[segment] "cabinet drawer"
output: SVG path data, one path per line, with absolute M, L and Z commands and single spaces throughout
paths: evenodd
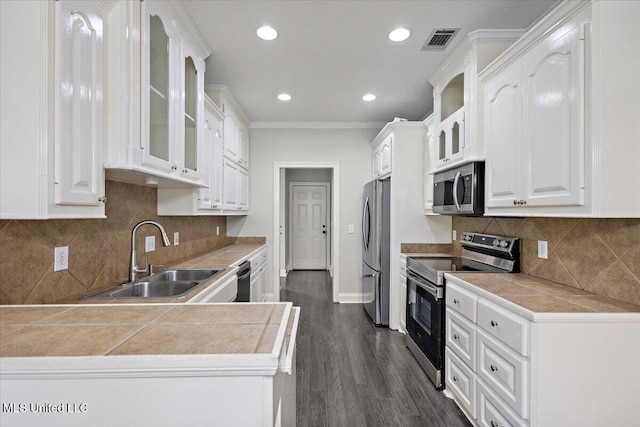
M 514 352 L 479 328 L 477 332 L 477 371 L 478 377 L 483 379 L 499 396 L 523 418 L 528 418 L 528 375 L 529 365 L 527 360 Z
M 475 325 L 457 314 L 452 310 L 448 310 L 446 314 L 446 345 L 472 369 L 475 370 L 476 358 L 476 329 Z
M 445 381 L 446 387 L 451 393 L 455 395 L 459 404 L 463 406 L 472 418 L 476 418 L 476 374 L 467 366 L 447 347 L 445 350 Z
M 476 322 L 477 304 L 477 297 L 471 293 L 450 282 L 446 282 L 445 288 L 446 300 L 446 305 L 463 315 L 474 323 Z
M 477 324 L 486 331 L 500 340 L 524 356 L 528 356 L 528 346 L 529 322 L 522 318 L 490 303 L 481 299 L 478 303 L 478 314 Z
M 477 394 L 478 398 L 477 407 L 477 420 L 479 426 L 488 427 L 526 427 L 527 423 L 516 414 L 499 398 L 492 392 L 490 388 L 483 383 L 482 380 L 477 380 Z

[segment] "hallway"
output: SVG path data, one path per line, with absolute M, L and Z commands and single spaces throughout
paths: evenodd
M 386 328 L 378 328 L 373 325 L 360 304 L 334 304 L 331 300 L 331 279 L 326 271 L 292 271 L 282 285 L 281 301 L 291 301 L 302 308 L 297 344 L 297 426 L 435 426 L 470 426 L 465 417 L 453 402 L 435 389 L 417 362 L 405 347 L 403 334 Z

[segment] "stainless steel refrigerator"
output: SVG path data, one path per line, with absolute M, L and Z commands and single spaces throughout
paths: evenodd
M 363 284 L 364 308 L 376 325 L 389 325 L 390 264 L 390 178 L 379 180 L 374 180 L 364 185 L 363 196 L 362 240 L 363 262 Z

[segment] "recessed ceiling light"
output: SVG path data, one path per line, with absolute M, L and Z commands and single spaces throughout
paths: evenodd
M 259 28 L 256 31 L 257 36 L 263 40 L 270 41 L 276 39 L 278 35 L 277 31 L 273 28 L 269 26 L 263 26 Z
M 376 99 L 376 96 L 372 94 L 367 94 L 362 97 L 363 100 L 368 102 L 372 101 Z
M 280 94 L 276 97 L 281 101 L 287 101 L 291 100 L 291 96 L 289 94 L 283 93 L 281 94 Z
M 410 34 L 411 34 L 409 30 L 401 27 L 397 28 L 390 32 L 388 36 L 391 41 L 398 42 L 403 41 L 409 38 Z

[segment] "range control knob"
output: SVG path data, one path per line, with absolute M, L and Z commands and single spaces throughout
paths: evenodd
M 493 246 L 498 246 L 500 243 L 501 242 L 497 239 L 494 239 L 492 243 Z
M 509 242 L 505 240 L 504 240 L 500 242 L 500 246 L 504 248 L 506 248 L 509 244 Z

